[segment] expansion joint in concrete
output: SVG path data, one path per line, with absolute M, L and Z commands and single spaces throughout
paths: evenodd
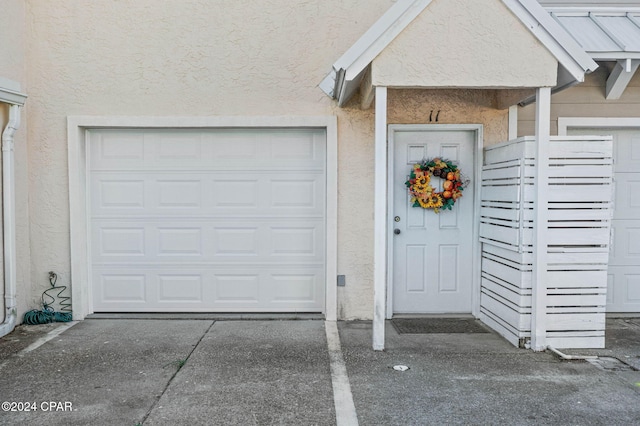
M 148 410 L 140 423 L 140 424 L 144 424 L 144 423 L 150 415 L 162 397 L 166 392 L 177 375 L 180 371 L 182 367 L 186 364 L 191 356 L 198 347 L 202 341 L 204 337 L 208 334 L 212 327 L 216 323 L 213 320 L 211 323 L 203 333 L 184 359 L 177 362 L 176 369 L 174 373 L 169 379 L 166 384 L 161 393 L 157 395 L 153 403 Z

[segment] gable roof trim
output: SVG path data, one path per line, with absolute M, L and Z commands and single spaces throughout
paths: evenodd
M 334 63 L 332 69 L 319 86 L 327 95 L 337 100 L 339 106 L 343 106 L 356 90 L 367 66 L 430 4 L 432 0 L 398 0 L 373 26 Z M 535 0 L 500 0 L 532 33 L 552 54 L 563 68 L 578 82 L 584 81 L 584 74 L 595 70 L 598 66 L 574 39 Z
M 318 86 L 330 97 L 338 100 L 340 107 L 346 102 L 345 95 L 348 90 L 346 82 L 358 83 L 365 69 L 387 46 L 398 35 L 430 4 L 433 0 L 399 0 L 350 47 L 333 65 L 332 70 Z
M 501 0 L 523 23 L 557 59 L 560 64 L 570 73 L 577 82 L 584 82 L 584 74 L 594 71 L 598 66 L 590 56 L 558 22 L 535 0 Z

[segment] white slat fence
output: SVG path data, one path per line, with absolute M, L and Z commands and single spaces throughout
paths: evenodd
M 549 281 L 546 286 L 547 343 L 557 348 L 604 348 L 607 277 L 613 190 L 612 141 L 611 137 L 567 136 L 550 138 L 550 185 L 548 219 L 548 263 Z M 524 347 L 528 345 L 531 334 L 532 267 L 533 259 L 533 207 L 536 167 L 535 154 L 535 137 L 526 137 L 485 148 L 482 180 L 480 234 L 482 249 L 481 320 L 493 328 L 514 345 Z

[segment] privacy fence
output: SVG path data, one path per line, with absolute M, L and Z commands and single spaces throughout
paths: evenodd
M 547 211 L 547 263 L 539 266 L 546 269 L 547 282 L 543 284 L 547 336 L 547 344 L 559 348 L 603 348 L 604 344 L 607 276 L 612 208 L 613 181 L 612 176 L 612 141 L 610 137 L 552 137 L 550 142 L 549 207 Z M 535 228 L 534 212 L 536 164 L 535 153 L 535 137 L 526 137 L 488 147 L 484 151 L 484 163 L 482 177 L 480 236 L 482 244 L 481 319 L 515 345 L 526 348 L 531 336 L 533 246 Z

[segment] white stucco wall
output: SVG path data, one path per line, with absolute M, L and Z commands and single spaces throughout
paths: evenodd
M 338 314 L 341 319 L 372 318 L 373 304 L 373 110 L 362 111 L 356 99 L 341 109 L 317 87 L 335 61 L 395 2 L 388 0 L 316 1 L 267 0 L 258 2 L 247 0 L 212 1 L 144 0 L 111 1 L 59 0 L 52 2 L 27 0 L 29 115 L 31 274 L 38 287 L 32 293 L 38 295 L 46 287 L 46 271 L 57 270 L 61 283 L 69 283 L 70 259 L 66 118 L 71 115 L 162 116 L 255 115 L 337 115 L 339 148 L 338 273 L 347 276 L 347 286 L 338 290 Z M 428 123 L 429 109 L 440 109 L 442 123 L 484 123 L 486 142 L 503 140 L 506 134 L 506 112 L 494 109 L 494 91 L 391 91 L 389 98 L 389 123 Z
M 347 287 L 340 290 L 340 313 L 351 318 L 372 317 L 372 197 L 368 176 L 373 161 L 371 112 L 340 110 L 317 86 L 343 51 L 354 42 L 394 3 L 390 0 L 325 0 L 316 2 L 283 0 L 253 1 L 166 0 L 96 1 L 75 0 L 37 1 L 27 1 L 30 104 L 29 112 L 31 221 L 33 232 L 31 269 L 33 277 L 43 277 L 50 270 L 58 271 L 62 283 L 68 282 L 70 266 L 66 117 L 72 115 L 198 116 L 209 115 L 339 115 L 339 148 L 340 164 L 339 258 L 338 273 L 347 275 Z
M 26 311 L 37 307 L 38 296 L 34 294 L 31 287 L 30 270 L 30 250 L 28 208 L 28 196 L 27 113 L 23 109 L 21 126 L 14 136 L 15 149 L 16 221 L 17 277 L 17 287 L 16 291 L 18 312 L 19 318 Z M 19 83 L 23 92 L 28 92 L 26 70 L 25 2 L 21 0 L 0 0 L 0 60 L 0 76 L 4 77 Z M 0 134 L 4 130 L 8 119 L 8 106 L 0 103 Z M 4 289 L 3 272 L 0 272 L 0 288 Z M 1 298 L 0 307 L 4 302 L 4 297 Z M 0 255 L 0 265 L 3 259 Z M 3 295 L 3 289 L 0 294 Z
M 374 86 L 403 87 L 489 87 L 500 88 L 554 86 L 556 82 L 557 62 L 551 54 L 501 1 L 491 0 L 435 0 L 372 62 L 372 80 Z

